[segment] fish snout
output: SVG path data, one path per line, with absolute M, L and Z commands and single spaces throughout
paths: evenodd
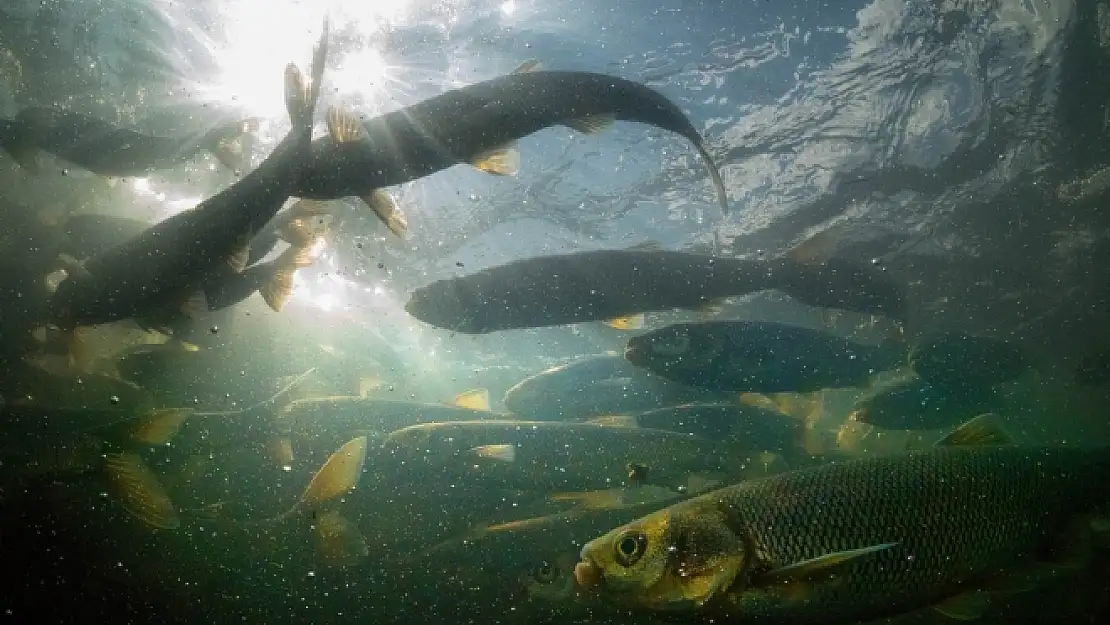
M 581 560 L 575 565 L 574 572 L 575 585 L 579 590 L 588 591 L 596 590 L 600 586 L 603 581 L 603 575 L 601 569 L 588 560 Z

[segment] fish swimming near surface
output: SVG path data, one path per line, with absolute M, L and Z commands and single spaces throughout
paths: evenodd
M 738 259 L 651 249 L 628 249 L 592 251 L 528 258 L 493 267 L 465 276 L 440 280 L 414 290 L 404 308 L 413 316 L 430 325 L 467 334 L 481 334 L 506 330 L 610 320 L 648 312 L 678 309 L 701 310 L 719 300 L 775 288 L 802 302 L 818 306 L 833 306 L 865 313 L 888 314 L 896 318 L 904 317 L 905 301 L 903 290 L 880 278 L 862 279 L 863 274 L 854 274 L 850 281 L 839 282 L 830 278 L 827 265 L 798 263 L 788 258 L 760 260 Z
M 144 133 L 86 115 L 53 107 L 29 107 L 20 111 L 14 120 L 7 120 L 0 128 L 0 145 L 24 168 L 34 173 L 39 172 L 38 150 L 45 151 L 90 171 L 105 176 L 121 177 L 142 176 L 156 170 L 170 169 L 194 157 L 202 151 L 208 151 L 229 169 L 237 172 L 243 165 L 242 150 L 234 141 L 243 134 L 258 130 L 258 120 L 252 118 L 221 124 L 204 133 L 186 136 L 161 136 Z
M 636 82 L 603 74 L 574 71 L 536 71 L 537 62 L 527 62 L 511 74 L 456 89 L 378 117 L 362 120 L 355 113 L 333 108 L 328 114 L 330 138 L 314 141 L 312 161 L 295 194 L 302 198 L 327 199 L 356 196 L 366 201 L 393 232 L 400 235 L 408 227 L 383 188 L 414 180 L 464 162 L 486 172 L 499 175 L 514 175 L 519 167 L 519 157 L 512 143 L 545 128 L 559 124 L 587 134 L 599 132 L 616 119 L 649 124 L 678 134 L 691 141 L 706 163 L 723 212 L 728 212 L 727 194 L 718 169 L 703 138 L 680 108 L 659 92 Z
M 133 318 L 156 317 L 170 311 L 207 309 L 201 288 L 206 280 L 225 266 L 242 271 L 248 258 L 250 240 L 272 219 L 292 193 L 310 149 L 315 104 L 319 94 L 327 48 L 327 21 L 313 59 L 310 83 L 292 63 L 286 68 L 286 102 L 293 128 L 261 165 L 226 189 L 189 210 L 170 217 L 124 243 L 66 269 L 70 274 L 50 297 L 50 321 L 64 330 Z
M 767 477 L 713 491 L 661 510 L 592 540 L 582 549 L 575 573 L 579 586 L 631 609 L 688 613 L 708 622 L 835 625 L 868 621 L 932 606 L 949 617 L 970 621 L 987 612 L 991 598 L 1025 590 L 1041 576 L 1059 573 L 1081 564 L 1083 544 L 1092 537 L 1091 517 L 1110 497 L 1105 485 L 1110 477 L 1110 453 L 1107 448 L 1015 447 L 990 415 L 982 415 L 954 431 L 933 449 L 836 463 Z
M 905 351 L 901 344 L 892 342 L 877 346 L 866 345 L 807 328 L 771 322 L 709 321 L 710 322 L 673 324 L 629 339 L 624 356 L 633 364 L 674 382 L 717 390 L 758 393 L 811 392 L 829 388 L 857 387 L 866 383 L 872 375 L 897 367 L 903 362 Z

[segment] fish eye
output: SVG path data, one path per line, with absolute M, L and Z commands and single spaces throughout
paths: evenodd
M 690 337 L 684 333 L 680 333 L 671 338 L 655 340 L 651 344 L 651 348 L 656 354 L 667 356 L 677 356 L 687 351 L 690 346 Z
M 557 576 L 557 571 L 554 565 L 548 561 L 544 561 L 538 565 L 533 572 L 533 576 L 536 581 L 542 583 L 550 583 L 554 582 Z
M 629 530 L 620 535 L 614 543 L 615 555 L 617 561 L 621 566 L 629 567 L 633 565 L 641 559 L 646 552 L 647 544 L 647 538 L 645 534 L 639 531 Z

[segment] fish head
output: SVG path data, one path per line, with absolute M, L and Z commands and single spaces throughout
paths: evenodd
M 712 500 L 693 500 L 653 513 L 591 541 L 584 546 L 574 571 L 576 583 L 582 591 L 599 593 L 620 604 L 660 611 L 685 610 L 701 606 L 730 587 L 746 561 L 747 542 L 733 533 Z
M 702 368 L 718 357 L 722 348 L 722 342 L 714 333 L 701 331 L 693 324 L 674 324 L 630 339 L 626 345 L 625 359 L 635 366 L 649 370 L 667 377 L 683 370 L 694 370 Z
M 449 280 L 441 280 L 414 290 L 404 307 L 410 315 L 427 324 L 444 329 L 471 333 L 484 331 L 472 317 L 473 307 L 467 307 L 460 296 L 458 287 Z
M 576 595 L 576 589 L 574 575 L 574 570 L 577 560 L 573 552 L 551 554 L 548 558 L 537 561 L 530 569 L 522 574 L 520 580 L 530 600 L 560 604 L 573 601 Z

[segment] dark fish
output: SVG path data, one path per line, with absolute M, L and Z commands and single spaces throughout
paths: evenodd
M 99 254 L 138 236 L 150 227 L 149 223 L 142 220 L 98 214 L 78 214 L 67 217 L 61 226 L 63 238 L 62 252 L 75 259 L 87 258 Z
M 305 85 L 305 79 L 292 63 L 286 69 L 286 98 L 293 129 L 258 168 L 215 196 L 148 229 L 135 238 L 89 259 L 81 267 L 71 267 L 71 275 L 60 284 L 50 301 L 52 322 L 65 329 L 132 318 L 155 317 L 185 306 L 194 309 L 204 281 L 226 264 L 241 271 L 247 259 L 250 239 L 271 220 L 291 194 L 310 149 L 313 113 L 325 64 L 327 23 L 313 59 L 311 86 Z
M 861 271 L 848 281 L 825 280 L 825 274 L 845 275 L 829 269 L 828 265 L 797 263 L 789 259 L 743 260 L 669 251 L 629 249 L 584 252 L 531 258 L 500 265 L 470 275 L 437 281 L 415 290 L 406 305 L 406 310 L 421 321 L 441 328 L 471 334 L 614 319 L 646 312 L 679 309 L 701 310 L 717 300 L 775 288 L 804 303 L 820 306 L 835 306 L 864 313 L 883 314 L 902 319 L 906 302 L 900 289 L 880 279 L 856 280 L 868 274 Z
M 908 361 L 916 374 L 934 386 L 957 389 L 984 388 L 1014 380 L 1031 366 L 1030 360 L 1022 348 L 1000 340 L 958 332 L 949 332 L 927 337 L 916 344 L 910 351 Z
M 831 388 L 857 387 L 867 382 L 873 374 L 894 368 L 904 360 L 902 345 L 870 346 L 805 328 L 769 322 L 714 321 L 710 322 L 675 324 L 630 338 L 624 355 L 631 362 L 673 382 L 725 391 L 768 393 L 790 392 L 802 393 Z
M 664 407 L 631 416 L 639 427 L 676 431 L 714 440 L 721 440 L 741 445 L 750 450 L 765 450 L 797 455 L 803 441 L 803 424 L 799 421 L 777 412 L 737 403 L 691 403 L 682 405 Z
M 646 466 L 647 482 L 673 488 L 685 487 L 691 474 L 738 474 L 746 468 L 749 456 L 724 443 L 670 431 L 586 423 L 492 420 L 416 424 L 393 432 L 383 439 L 380 454 L 393 469 L 383 468 L 383 480 L 387 474 L 401 481 L 443 481 L 452 484 L 473 484 L 493 488 L 551 492 L 607 489 L 626 484 L 643 484 L 630 475 L 629 464 Z
M 515 175 L 520 160 L 511 143 L 553 125 L 564 125 L 585 133 L 599 132 L 612 120 L 637 121 L 674 132 L 690 140 L 708 165 L 721 208 L 728 213 L 727 197 L 723 182 L 702 137 L 681 109 L 660 93 L 644 85 L 609 75 L 571 71 L 521 71 L 450 91 L 405 108 L 366 121 L 336 108 L 328 112 L 331 139 L 314 141 L 312 166 L 298 187 L 296 196 L 317 199 L 333 199 L 353 195 L 364 199 L 397 235 L 405 230 L 404 220 L 390 219 L 395 213 L 388 200 L 375 191 L 417 179 L 464 162 L 492 174 Z
M 717 399 L 726 399 L 726 395 L 674 383 L 637 368 L 619 355 L 602 355 L 580 359 L 570 363 L 554 367 L 523 380 L 508 390 L 503 399 L 504 406 L 518 418 L 533 420 L 562 420 L 585 419 L 601 416 L 638 413 L 661 406 Z
M 911 377 L 878 387 L 857 402 L 850 416 L 853 420 L 883 429 L 914 430 L 950 427 L 964 422 L 976 415 L 991 411 L 998 405 L 998 400 L 989 388 L 950 385 L 940 386 L 931 383 L 920 377 Z
M 1107 502 L 1104 485 L 1110 477 L 1110 454 L 1106 448 L 1026 448 L 1008 445 L 1004 433 L 987 431 L 982 417 L 951 434 L 935 449 L 835 463 L 759 479 L 714 491 L 658 511 L 592 541 L 583 548 L 575 573 L 579 584 L 620 605 L 654 611 L 681 611 L 707 622 L 827 625 L 866 622 L 931 606 L 952 619 L 971 620 L 985 613 L 991 592 L 1023 590 L 1036 573 L 1056 574 L 1079 561 L 1071 558 L 1034 562 L 1034 555 L 1073 539 L 1078 546 L 1094 530 L 1074 523 Z
M 1097 386 L 1110 382 L 1110 350 L 1105 349 L 1089 355 L 1082 360 L 1078 366 L 1075 373 L 1075 378 L 1077 383 L 1084 386 Z
M 258 120 L 250 119 L 222 124 L 203 134 L 188 136 L 156 136 L 117 126 L 109 122 L 78 113 L 50 107 L 32 107 L 21 110 L 14 121 L 7 122 L 1 131 L 0 145 L 23 167 L 37 173 L 39 169 L 36 150 L 46 151 L 96 174 L 121 177 L 141 176 L 153 171 L 173 168 L 196 156 L 201 151 L 211 152 L 219 161 L 232 170 L 238 170 L 242 165 L 242 154 L 234 141 L 242 135 L 257 130 Z

